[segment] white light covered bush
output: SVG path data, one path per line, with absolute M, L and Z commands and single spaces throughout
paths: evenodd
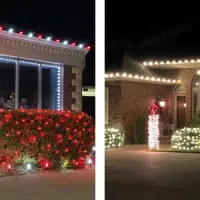
M 200 128 L 185 128 L 175 131 L 173 135 L 172 136 L 171 143 L 171 147 L 172 149 L 183 150 L 200 150 Z
M 105 129 L 105 148 L 114 148 L 119 147 L 124 145 L 124 135 L 119 132 L 119 129 L 109 128 L 107 129 Z

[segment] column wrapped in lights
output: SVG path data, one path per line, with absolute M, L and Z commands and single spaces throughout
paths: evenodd
M 150 114 L 148 117 L 148 145 L 150 150 L 154 150 L 159 149 L 159 134 L 160 136 L 159 129 L 159 118 L 158 109 L 159 109 L 158 105 L 157 105 L 153 103 L 154 104 L 151 104 L 149 108 Z

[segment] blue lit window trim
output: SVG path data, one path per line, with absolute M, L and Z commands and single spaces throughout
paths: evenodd
M 27 59 L 18 57 L 14 57 L 5 55 L 0 55 L 0 62 L 4 63 L 8 63 L 15 64 L 15 67 L 17 67 L 17 63 L 20 67 L 20 65 L 24 65 L 28 67 L 29 66 L 33 66 L 40 67 L 38 66 L 49 68 L 56 68 L 57 70 L 57 86 L 56 105 L 56 110 L 62 110 L 63 108 L 63 102 L 62 98 L 63 98 L 62 90 L 63 76 L 62 77 L 63 69 L 62 64 L 56 64 L 48 62 L 35 60 Z

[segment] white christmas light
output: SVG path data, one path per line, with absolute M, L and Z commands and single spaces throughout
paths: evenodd
M 119 74 L 121 73 L 117 73 L 113 74 L 112 73 L 108 74 L 105 74 L 105 78 L 113 78 L 115 77 L 120 78 L 122 77 L 126 78 L 131 79 L 131 78 L 144 80 L 146 81 L 155 82 L 155 81 L 160 82 L 164 82 L 170 84 L 178 83 L 178 79 L 177 81 L 175 80 L 167 79 L 167 80 L 163 78 L 164 79 L 153 77 L 146 76 L 148 77 L 141 76 L 137 75 L 139 74 L 134 75 L 125 73 Z
M 51 41 L 51 37 L 47 37 L 46 41 L 47 39 L 47 41 Z
M 28 36 L 29 37 L 33 37 L 33 33 L 29 33 Z
M 105 129 L 105 148 L 114 148 L 122 146 L 124 143 L 124 135 L 120 133 L 118 129 L 112 128 L 107 128 L 109 129 Z
M 89 158 L 88 157 L 87 162 L 89 165 L 92 165 L 92 160 L 93 159 Z
M 69 43 L 67 42 L 69 41 L 64 41 L 63 43 L 64 45 Z
M 153 115 L 149 115 L 148 126 L 148 145 L 150 149 L 150 150 L 159 149 L 159 134 L 160 136 L 159 129 L 159 115 L 157 114 L 151 114 Z
M 83 48 L 84 45 L 83 44 L 79 44 L 79 48 Z
M 26 169 L 29 170 L 33 169 L 32 168 L 32 165 L 29 163 L 26 164 Z
M 11 28 L 7 31 L 10 33 L 14 32 L 14 29 Z

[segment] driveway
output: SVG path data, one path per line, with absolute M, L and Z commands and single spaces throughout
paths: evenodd
M 47 172 L 43 174 L 28 175 L 22 176 L 18 178 L 14 177 L 10 177 L 0 178 L 0 199 L 3 200 L 95 200 L 95 172 L 93 168 L 88 170 L 84 170 L 70 171 L 61 173 L 53 172 Z
M 147 151 L 137 147 L 128 147 L 126 148 L 106 150 L 106 200 L 161 200 L 200 200 L 200 154 L 172 153 L 148 152 Z

